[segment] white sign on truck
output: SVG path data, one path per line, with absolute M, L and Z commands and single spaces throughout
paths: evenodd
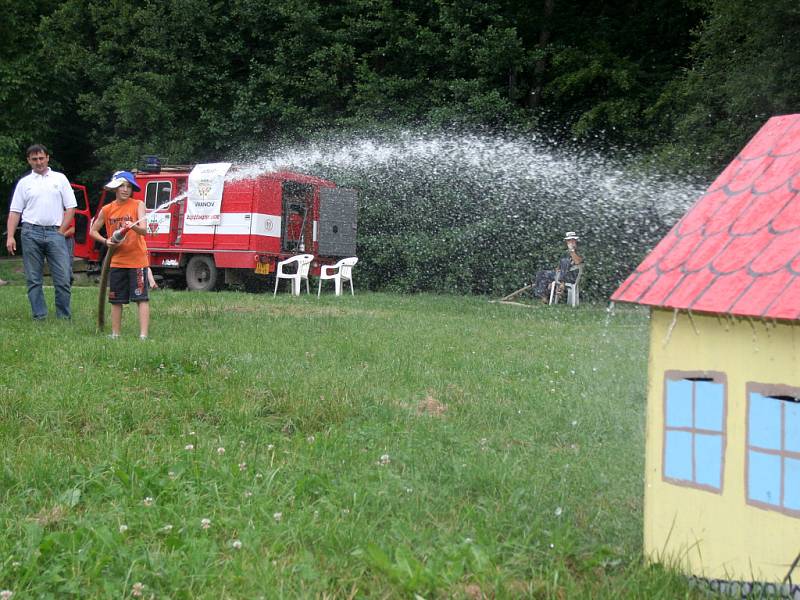
M 219 225 L 221 221 L 221 206 L 225 177 L 232 163 L 209 163 L 196 165 L 189 174 L 187 206 L 185 222 L 194 225 Z

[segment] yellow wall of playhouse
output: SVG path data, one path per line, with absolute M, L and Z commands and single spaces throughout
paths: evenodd
M 778 581 L 783 579 L 800 550 L 800 517 L 747 505 L 745 476 L 746 454 L 746 383 L 782 384 L 800 388 L 800 324 L 720 316 L 679 313 L 673 325 L 674 311 L 654 308 L 651 312 L 651 330 L 648 386 L 644 530 L 645 553 L 653 560 L 678 567 L 688 573 L 709 578 L 751 581 Z M 668 483 L 662 479 L 664 420 L 664 373 L 671 370 L 723 372 L 727 379 L 726 440 L 721 494 Z

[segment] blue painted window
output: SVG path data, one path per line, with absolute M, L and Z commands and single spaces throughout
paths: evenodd
M 678 377 L 668 373 L 665 382 L 665 421 L 663 477 L 669 481 L 717 492 L 722 490 L 725 440 L 725 384 L 723 375 L 714 378 L 702 377 Z
M 769 387 L 751 383 L 748 387 L 747 478 L 747 501 L 762 507 L 800 515 L 800 390 L 790 389 L 790 394 L 769 395 Z

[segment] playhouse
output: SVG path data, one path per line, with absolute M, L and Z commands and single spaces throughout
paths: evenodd
M 800 580 L 800 397 L 800 114 L 771 118 L 693 206 L 614 293 L 611 300 L 649 305 L 651 316 L 646 435 L 644 546 L 649 559 L 672 565 L 698 577 L 734 581 L 786 582 L 793 590 Z

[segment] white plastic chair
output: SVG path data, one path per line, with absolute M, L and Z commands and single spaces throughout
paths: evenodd
M 310 254 L 300 254 L 279 262 L 278 263 L 275 275 L 275 284 L 274 295 L 276 295 L 278 286 L 280 279 L 290 279 L 292 286 L 292 294 L 296 296 L 300 296 L 301 286 L 301 281 L 305 280 L 308 294 L 310 294 L 309 284 L 308 280 L 310 267 L 313 260 L 314 256 Z M 288 273 L 284 272 L 284 268 L 296 263 L 297 266 L 294 272 Z
M 322 282 L 324 280 L 333 280 L 335 287 L 335 295 L 340 297 L 342 289 L 342 282 L 350 281 L 351 295 L 354 295 L 352 276 L 353 267 L 358 261 L 358 257 L 350 257 L 342 259 L 333 265 L 322 265 L 319 279 L 318 296 L 320 298 Z
M 577 307 L 579 304 L 579 286 L 584 267 L 583 263 L 570 267 L 570 271 L 577 271 L 577 275 L 574 283 L 563 282 L 563 284 L 567 292 L 567 304 L 573 307 Z M 557 273 L 556 280 L 551 284 L 550 291 L 549 305 L 556 304 L 559 296 L 556 292 L 557 286 L 561 283 L 559 280 L 559 276 Z

